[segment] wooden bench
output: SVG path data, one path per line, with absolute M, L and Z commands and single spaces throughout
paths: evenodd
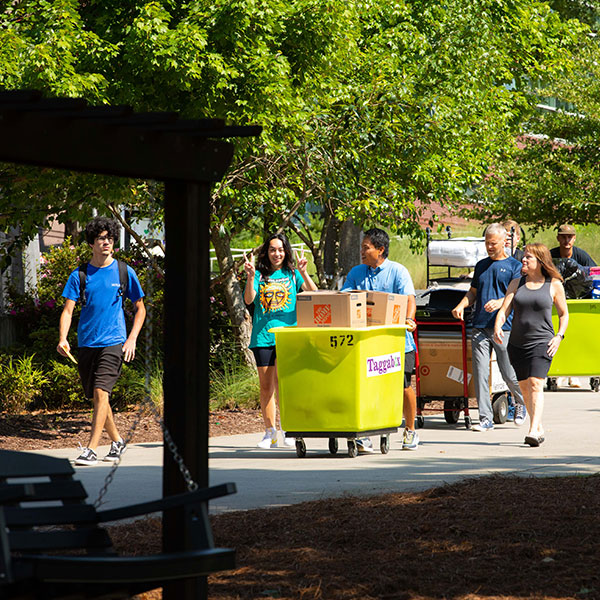
M 216 571 L 232 569 L 235 565 L 235 550 L 215 548 L 208 516 L 208 500 L 236 492 L 235 485 L 230 483 L 168 497 L 155 501 L 109 510 L 98 510 L 86 501 L 87 494 L 82 484 L 73 478 L 75 472 L 68 460 L 32 453 L 0 450 L 0 598 L 73 598 L 128 597 L 163 585 L 166 581 L 204 576 Z M 108 533 L 100 524 L 133 518 L 175 508 L 183 509 L 186 536 L 191 542 L 192 550 L 146 556 L 120 556 L 115 551 Z

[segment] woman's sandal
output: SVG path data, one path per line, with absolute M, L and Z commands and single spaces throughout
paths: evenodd
M 537 447 L 542 443 L 546 440 L 545 439 L 544 436 L 526 436 L 524 442 L 526 444 L 532 447 Z

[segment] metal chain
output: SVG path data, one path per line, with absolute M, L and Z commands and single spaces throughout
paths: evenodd
M 159 424 L 163 434 L 164 441 L 179 469 L 186 484 L 188 491 L 194 491 L 198 489 L 198 485 L 193 478 L 182 457 L 158 409 L 151 398 L 152 343 L 153 329 L 152 317 L 153 313 L 152 304 L 153 291 L 152 276 L 147 278 L 146 287 L 146 300 L 151 299 L 148 303 L 147 317 L 145 325 L 145 343 L 146 347 L 145 364 L 144 398 L 132 424 L 124 439 L 125 445 L 129 443 L 144 413 L 148 410 L 153 414 Z M 100 507 L 103 502 L 103 498 L 107 492 L 114 478 L 117 469 L 121 461 L 121 456 L 112 466 L 94 503 L 95 508 Z

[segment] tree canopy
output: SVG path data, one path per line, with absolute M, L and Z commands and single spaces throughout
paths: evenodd
M 565 62 L 581 28 L 578 21 L 566 21 L 546 3 L 525 0 L 421 1 L 388 3 L 381 0 L 342 1 L 302 0 L 292 3 L 275 0 L 161 1 L 123 0 L 18 0 L 3 3 L 0 13 L 0 87 L 34 87 L 53 95 L 81 96 L 93 103 L 129 104 L 139 111 L 177 111 L 187 117 L 219 117 L 239 124 L 260 123 L 265 129 L 261 139 L 239 143 L 236 160 L 224 185 L 215 191 L 215 225 L 234 232 L 258 215 L 275 223 L 290 209 L 310 200 L 338 218 L 353 217 L 358 224 L 375 222 L 415 235 L 415 215 L 431 199 L 453 206 L 464 202 L 464 191 L 478 183 L 504 155 L 532 107 L 533 95 L 521 83 L 555 76 Z M 24 232 L 50 212 L 68 220 L 84 219 L 92 208 L 103 208 L 107 200 L 138 204 L 139 208 L 156 195 L 140 193 L 140 184 L 6 166 L 0 172 L 4 221 L 19 221 Z M 10 196 L 11 212 L 5 211 Z

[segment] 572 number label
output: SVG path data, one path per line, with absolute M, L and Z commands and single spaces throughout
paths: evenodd
M 352 333 L 347 335 L 330 335 L 330 346 L 333 348 L 337 348 L 341 347 L 345 345 L 348 346 L 353 346 L 354 344 L 353 337 Z

